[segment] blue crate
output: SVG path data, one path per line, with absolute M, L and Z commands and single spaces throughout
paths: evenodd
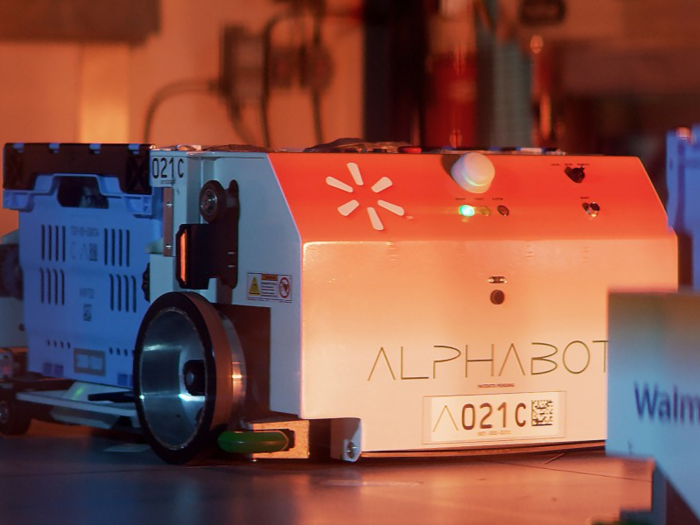
M 17 144 L 5 146 L 4 207 L 19 211 L 20 263 L 23 275 L 25 325 L 28 341 L 28 370 L 46 375 L 122 387 L 131 387 L 133 348 L 140 321 L 149 304 L 142 288 L 143 277 L 149 261 L 146 246 L 162 236 L 162 189 L 143 186 L 148 180 L 148 149 L 126 145 L 95 145 Z
M 679 284 L 691 285 L 695 288 L 700 288 L 700 207 L 698 203 L 700 196 L 700 124 L 690 129 L 682 128 L 668 133 L 666 143 L 666 179 L 668 194 L 667 211 L 670 226 L 676 231 L 679 241 Z

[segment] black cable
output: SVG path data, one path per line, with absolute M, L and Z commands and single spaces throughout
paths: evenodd
M 269 115 L 270 80 L 269 75 L 269 66 L 271 46 L 271 35 L 275 25 L 278 23 L 277 19 L 271 19 L 265 26 L 263 30 L 263 67 L 261 83 L 260 109 L 260 122 L 262 139 L 264 147 L 269 148 L 270 144 Z
M 229 102 L 227 104 L 229 118 L 235 131 L 239 137 L 242 143 L 250 145 L 256 144 L 252 133 L 244 121 L 240 113 L 240 108 Z
M 271 142 L 269 121 L 270 85 L 270 65 L 272 45 L 272 35 L 277 25 L 285 20 L 298 16 L 292 11 L 274 17 L 268 21 L 263 30 L 263 61 L 262 84 L 260 102 L 260 118 L 261 132 L 264 146 L 268 148 L 271 146 Z
M 280 23 L 290 19 L 300 18 L 303 14 L 293 9 L 271 19 L 265 26 L 263 30 L 263 62 L 264 66 L 262 84 L 262 91 L 260 103 L 260 117 L 262 137 L 265 147 L 271 147 L 271 138 L 269 118 L 269 107 L 271 95 L 270 74 L 269 76 L 273 33 Z M 311 80 L 310 94 L 312 107 L 314 132 L 317 143 L 323 143 L 323 126 L 321 110 L 322 94 L 322 87 Z M 313 8 L 313 28 L 312 45 L 314 52 L 318 52 L 322 47 L 322 37 L 321 28 L 325 12 L 325 2 L 321 2 Z M 296 9 L 300 9 L 297 4 Z
M 322 89 L 317 81 L 313 79 L 309 79 L 311 86 L 310 92 L 312 108 L 313 121 L 316 143 L 320 144 L 324 142 L 323 136 L 322 105 Z M 314 60 L 318 59 L 317 53 L 322 49 L 322 37 L 321 28 L 324 15 L 324 3 L 320 4 L 314 13 L 313 26 L 313 32 L 312 43 L 314 51 Z
M 161 104 L 170 98 L 183 94 L 203 92 L 210 93 L 216 93 L 218 89 L 218 80 L 195 81 L 189 80 L 187 81 L 178 81 L 167 85 L 158 90 L 152 98 L 147 109 L 144 125 L 144 143 L 150 143 L 151 139 L 151 129 L 155 114 Z
M 161 104 L 170 98 L 184 94 L 203 92 L 209 94 L 219 94 L 219 80 L 207 80 L 205 81 L 178 81 L 167 85 L 161 88 L 152 98 L 147 111 L 144 126 L 144 143 L 151 143 L 151 130 L 156 111 Z M 249 130 L 245 125 L 238 109 L 231 104 L 227 102 L 228 115 L 235 131 L 243 143 L 253 144 L 252 135 Z

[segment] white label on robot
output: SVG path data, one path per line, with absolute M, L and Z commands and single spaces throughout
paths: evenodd
M 248 299 L 253 300 L 288 302 L 292 302 L 292 281 L 290 275 L 273 274 L 263 273 L 247 273 L 247 295 Z
M 185 159 L 182 157 L 167 156 L 169 157 L 152 157 L 151 162 L 151 182 L 152 186 L 157 187 L 165 186 L 167 187 L 172 186 L 176 179 L 182 179 L 185 175 Z
M 423 441 L 427 444 L 450 443 L 462 443 L 480 441 L 497 441 L 564 437 L 564 392 L 534 392 L 522 393 L 464 396 L 441 396 L 424 398 L 423 415 Z

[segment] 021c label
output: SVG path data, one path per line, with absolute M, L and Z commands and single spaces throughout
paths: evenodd
M 533 392 L 524 393 L 454 396 L 437 396 L 423 398 L 423 442 L 427 444 L 481 442 L 516 440 L 530 440 L 542 438 L 564 437 L 564 392 Z

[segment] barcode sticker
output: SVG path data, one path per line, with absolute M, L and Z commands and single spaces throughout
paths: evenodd
M 539 399 L 532 401 L 532 426 L 553 426 L 555 423 L 555 416 L 554 401 L 551 399 Z

